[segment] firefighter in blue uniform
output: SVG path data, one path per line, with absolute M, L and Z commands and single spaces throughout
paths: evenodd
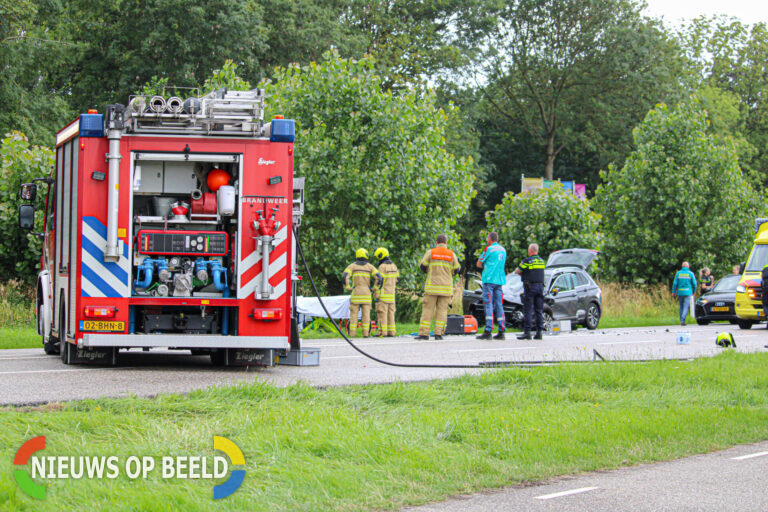
M 544 271 L 546 263 L 538 254 L 538 245 L 532 242 L 528 249 L 528 257 L 524 258 L 514 272 L 521 275 L 524 287 L 524 332 L 516 337 L 522 340 L 532 340 L 531 331 L 534 314 L 535 316 L 536 333 L 533 339 L 541 340 L 543 327 L 544 281 Z

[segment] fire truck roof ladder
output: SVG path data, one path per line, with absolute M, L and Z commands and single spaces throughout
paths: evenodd
M 143 96 L 131 96 L 126 117 L 126 133 L 201 135 L 218 135 L 256 137 L 265 135 L 264 124 L 264 90 L 256 88 L 249 91 L 230 91 L 226 89 L 219 89 L 199 98 L 191 97 L 184 101 L 182 106 L 167 106 L 163 97 L 148 98 Z

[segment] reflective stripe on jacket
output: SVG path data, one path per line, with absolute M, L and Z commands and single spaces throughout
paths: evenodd
M 697 286 L 697 282 L 694 274 L 688 268 L 684 268 L 676 273 L 673 283 L 672 289 L 673 293 L 683 297 L 693 295 Z
M 379 276 L 379 273 L 375 267 L 369 263 L 361 264 L 356 262 L 349 265 L 344 272 L 345 278 L 344 287 L 353 287 L 350 302 L 354 304 L 372 304 L 371 295 L 370 282 L 371 278 Z
M 454 253 L 443 244 L 438 244 L 434 249 L 428 250 L 420 263 L 427 268 L 427 277 L 425 285 L 425 293 L 433 295 L 453 296 L 453 277 L 454 271 L 458 270 L 460 266 L 458 259 Z
M 383 284 L 374 292 L 374 296 L 384 303 L 395 303 L 395 293 L 397 280 L 400 275 L 397 267 L 392 261 L 387 261 L 378 267 L 379 272 L 383 278 Z

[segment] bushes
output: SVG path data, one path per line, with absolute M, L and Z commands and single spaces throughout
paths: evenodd
M 545 257 L 555 250 L 578 247 L 600 250 L 603 242 L 603 235 L 598 230 L 600 223 L 600 216 L 591 211 L 589 202 L 566 192 L 556 184 L 555 187 L 516 195 L 510 192 L 505 195 L 503 201 L 491 212 L 486 212 L 487 228 L 482 234 L 484 240 L 489 231 L 498 231 L 500 243 L 506 248 L 510 265 L 515 264 L 526 255 L 529 243 L 537 243 L 541 254 Z
M 418 261 L 440 232 L 448 234 L 449 246 L 458 252 L 462 249 L 461 242 L 453 232 L 456 221 L 464 215 L 475 192 L 473 188 L 475 166 L 471 158 L 454 156 L 449 143 L 451 125 L 458 122 L 456 108 L 439 108 L 434 93 L 409 90 L 395 95 L 382 89 L 382 80 L 374 72 L 374 62 L 369 58 L 358 61 L 342 59 L 329 52 L 321 63 L 277 69 L 275 83 L 264 84 L 271 97 L 268 107 L 271 114 L 283 114 L 296 119 L 296 176 L 306 176 L 306 216 L 302 231 L 302 243 L 313 273 L 327 279 L 327 292 L 341 293 L 340 273 L 353 260 L 355 248 L 364 247 L 371 252 L 380 245 L 388 248 L 402 275 L 401 288 L 419 289 Z
M 600 173 L 604 183 L 598 187 L 594 201 L 595 209 L 602 214 L 608 250 L 605 255 L 611 276 L 623 281 L 654 282 L 669 280 L 684 259 L 691 263 L 692 268 L 711 267 L 715 273 L 729 271 L 732 265 L 743 260 L 750 246 L 754 219 L 764 208 L 757 193 L 742 174 L 734 145 L 718 138 L 712 133 L 706 113 L 695 98 L 672 109 L 664 105 L 657 106 L 633 132 L 635 149 L 622 168 L 610 166 L 607 172 Z
M 10 280 L 4 283 L 0 283 L 0 326 L 5 327 L 27 326 L 34 325 L 34 307 L 35 291 L 33 287 L 19 280 Z
M 54 161 L 53 152 L 46 148 L 31 145 L 23 133 L 13 131 L 0 142 L 0 283 L 10 279 L 20 279 L 28 283 L 34 283 L 38 271 L 42 245 L 40 239 L 29 236 L 27 231 L 20 230 L 18 226 L 18 209 L 21 202 L 19 195 L 20 185 L 33 179 L 49 175 Z M 42 231 L 46 186 L 38 186 L 38 197 L 36 203 L 36 216 L 35 231 Z

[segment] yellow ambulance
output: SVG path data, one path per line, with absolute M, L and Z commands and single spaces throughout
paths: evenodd
M 753 246 L 746 264 L 743 270 L 743 274 L 736 291 L 735 304 L 735 309 L 738 320 L 739 327 L 743 329 L 749 329 L 756 323 L 766 320 L 766 316 L 763 310 L 762 301 L 762 280 L 761 275 L 763 267 L 768 265 L 768 218 L 760 218 L 755 220 L 756 234 Z

